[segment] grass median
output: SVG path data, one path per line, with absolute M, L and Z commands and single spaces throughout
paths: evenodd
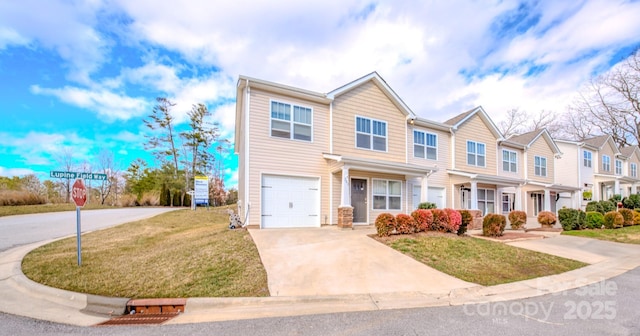
M 24 205 L 16 206 L 0 206 L 0 217 L 7 216 L 29 214 L 46 213 L 51 212 L 74 211 L 77 209 L 74 203 L 56 203 L 54 204 Z M 107 209 L 118 208 L 113 206 L 104 205 L 93 203 L 87 204 L 81 209 L 86 210 L 103 209 Z
M 41 247 L 29 253 L 23 260 L 22 269 L 26 276 L 35 281 L 53 287 L 79 292 L 106 296 L 135 298 L 184 297 L 220 297 L 269 296 L 266 273 L 253 240 L 247 230 L 229 230 L 226 207 L 218 208 L 174 211 L 148 219 L 82 235 L 82 266 L 77 266 L 76 237 L 60 240 Z
M 513 282 L 561 273 L 588 265 L 581 262 L 511 246 L 506 244 L 472 237 L 429 232 L 411 235 L 401 235 L 382 238 L 374 237 L 379 241 L 437 270 L 463 280 L 487 286 Z
M 615 229 L 593 229 L 581 230 L 563 231 L 563 235 L 577 236 L 621 243 L 636 244 L 640 244 L 640 226 L 636 225 L 637 226 L 631 226 Z

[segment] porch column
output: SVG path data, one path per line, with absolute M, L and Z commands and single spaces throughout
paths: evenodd
M 551 207 L 550 190 L 546 188 L 544 190 L 544 211 L 551 211 Z
M 341 207 L 350 207 L 351 205 L 350 192 L 350 184 L 349 167 L 345 166 L 342 169 L 341 197 L 340 206 Z
M 496 196 L 495 194 L 496 199 L 494 200 L 495 208 L 496 213 L 501 214 L 503 213 L 502 206 L 503 199 L 502 198 L 503 192 L 503 188 L 499 187 L 497 187 L 496 190 Z
M 521 186 L 517 186 L 516 189 L 514 210 L 523 210 L 522 203 L 522 201 Z
M 471 183 L 471 197 L 470 195 L 471 201 L 471 210 L 478 210 L 477 193 L 477 181 L 472 180 L 470 183 Z
M 621 191 L 620 190 L 620 184 L 618 179 L 616 179 L 614 183 L 614 195 L 618 194 L 622 196 L 623 195 Z
M 428 200 L 428 179 L 427 175 L 424 175 L 421 180 L 421 202 L 427 202 Z

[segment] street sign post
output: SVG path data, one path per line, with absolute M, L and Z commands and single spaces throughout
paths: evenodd
M 79 267 L 82 263 L 81 256 L 81 213 L 80 209 L 85 205 L 87 198 L 87 194 L 85 185 L 83 179 L 79 178 L 75 180 L 75 181 L 72 187 L 72 193 L 71 195 L 73 200 L 76 205 L 76 213 L 77 221 L 76 225 L 77 233 L 77 261 Z

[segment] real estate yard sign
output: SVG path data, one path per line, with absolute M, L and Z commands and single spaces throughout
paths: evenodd
M 208 206 L 209 202 L 209 180 L 207 176 L 195 176 L 194 183 L 194 200 L 195 204 L 204 204 Z

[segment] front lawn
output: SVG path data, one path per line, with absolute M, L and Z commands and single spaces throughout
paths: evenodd
M 562 234 L 566 235 L 584 237 L 615 242 L 633 244 L 640 244 L 640 225 L 635 225 L 616 229 L 594 229 L 580 230 L 564 231 Z
M 219 208 L 173 211 L 152 218 L 82 235 L 82 267 L 77 266 L 75 237 L 57 241 L 34 250 L 24 258 L 22 268 L 25 275 L 37 282 L 50 286 L 79 292 L 116 297 L 143 298 L 176 297 L 218 297 L 269 296 L 266 273 L 253 240 L 247 230 L 229 230 L 226 207 Z
M 379 241 L 437 270 L 466 281 L 488 286 L 518 281 L 561 273 L 576 269 L 588 265 L 581 262 L 537 252 L 515 247 L 501 243 L 467 236 L 459 236 L 452 234 L 442 234 L 430 232 L 410 235 L 397 235 L 383 238 L 373 237 Z

